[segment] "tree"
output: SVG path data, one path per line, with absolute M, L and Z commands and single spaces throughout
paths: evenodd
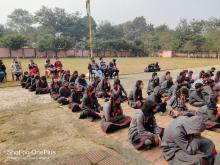
M 14 34 L 15 35 L 10 35 L 3 37 L 2 41 L 1 41 L 3 46 L 10 49 L 15 50 L 21 49 L 23 47 L 27 46 L 28 40 L 23 35 L 17 34 L 16 35 Z
M 125 38 L 128 39 L 133 40 L 137 39 L 143 35 L 144 35 L 144 34 L 147 30 L 147 25 L 146 20 L 143 16 L 141 17 L 136 17 L 133 21 L 124 23 L 125 24 L 122 24 L 124 30 Z
M 41 35 L 38 39 L 37 44 L 37 49 L 42 52 L 45 51 L 49 51 L 53 49 L 52 47 L 52 43 L 55 37 L 54 35 L 50 34 L 43 34 L 45 35 Z
M 33 15 L 28 12 L 28 11 L 21 9 L 16 9 L 9 15 L 8 16 L 7 24 L 9 28 L 17 32 L 24 33 L 26 33 L 27 29 L 31 27 L 34 22 Z
M 62 36 L 58 36 L 60 37 L 55 37 L 52 42 L 52 50 L 54 50 L 56 52 L 63 50 L 65 50 L 65 51 L 70 49 L 71 47 L 72 49 L 72 43 L 70 38 Z
M 115 39 L 119 39 L 119 38 L 123 37 L 123 30 L 121 26 L 114 26 L 110 24 L 112 23 L 108 22 L 104 21 L 106 22 L 100 22 L 102 23 L 98 26 L 97 30 L 96 37 L 101 38 L 107 40 Z

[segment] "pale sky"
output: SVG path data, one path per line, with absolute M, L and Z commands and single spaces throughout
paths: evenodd
M 148 23 L 152 23 L 157 26 L 157 25 L 166 24 L 172 28 L 174 28 L 183 17 L 189 20 L 196 19 L 207 19 L 213 17 L 220 18 L 220 0 L 91 0 L 91 9 L 92 15 L 98 23 L 103 20 L 107 20 L 115 24 L 122 23 L 133 19 L 138 16 L 144 16 Z M 79 11 L 82 15 L 86 15 L 85 2 L 87 0 L 0 0 L 0 23 L 6 23 L 7 15 L 17 8 L 22 8 L 27 10 L 33 13 L 37 11 L 43 5 L 50 7 L 58 7 L 65 8 L 69 12 L 74 12 Z

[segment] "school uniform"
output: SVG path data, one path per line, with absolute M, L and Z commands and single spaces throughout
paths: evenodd
M 65 105 L 69 104 L 69 98 L 71 94 L 71 90 L 67 87 L 61 87 L 59 90 L 58 100 L 57 98 L 58 103 Z
M 123 128 L 129 127 L 131 119 L 129 116 L 125 116 L 121 107 L 122 106 L 116 107 L 115 107 L 112 105 L 112 101 L 110 100 L 106 105 L 103 110 L 104 114 L 103 119 L 101 121 L 101 126 L 102 130 L 106 133 L 111 133 Z
M 141 108 L 143 104 L 143 102 L 142 89 L 140 89 L 136 87 L 130 92 L 128 99 L 128 103 L 130 107 L 137 109 Z M 142 103 L 139 105 L 137 104 Z
M 163 154 L 169 165 L 203 165 L 204 161 L 206 161 L 207 165 L 212 165 L 215 158 L 216 152 L 214 143 L 210 140 L 204 137 L 193 137 L 191 134 L 201 133 L 205 128 L 205 125 L 200 123 L 203 123 L 203 118 L 181 116 L 175 119 L 174 119 L 172 123 L 165 129 L 163 138 L 162 139 L 161 147 Z
M 137 109 L 135 112 L 135 114 L 131 121 L 128 133 L 128 138 L 130 142 L 134 147 L 135 148 L 139 150 L 145 147 L 145 140 L 149 140 L 152 142 L 152 146 L 155 146 L 155 136 L 159 136 L 158 135 L 162 137 L 163 131 L 163 129 L 157 126 L 156 119 L 155 119 L 154 115 L 150 116 L 145 116 L 142 111 L 143 110 Z

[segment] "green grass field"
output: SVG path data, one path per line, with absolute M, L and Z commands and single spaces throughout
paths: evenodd
M 220 61 L 216 59 L 208 59 L 186 58 L 160 58 L 147 57 L 143 58 L 117 58 L 117 63 L 120 70 L 120 74 L 130 74 L 142 72 L 147 65 L 151 63 L 159 62 L 160 65 L 162 69 L 163 70 L 184 69 L 197 67 L 206 66 L 219 65 Z M 72 73 L 74 70 L 78 70 L 80 74 L 81 73 L 86 73 L 88 72 L 87 67 L 89 62 L 89 58 L 63 58 L 62 60 L 61 58 L 65 70 L 70 70 Z M 12 59 L 3 59 L 3 61 L 7 68 L 8 78 L 9 83 L 8 81 L 6 84 L 0 84 L 0 87 L 5 86 L 10 86 L 10 84 L 14 84 L 14 82 L 9 82 L 11 81 L 10 66 Z M 38 65 L 40 69 L 41 74 L 44 74 L 44 67 L 45 59 L 34 59 L 34 60 Z M 30 59 L 18 59 L 20 60 L 22 64 L 23 70 L 24 71 L 28 70 L 28 64 Z M 107 63 L 108 62 L 113 58 L 106 58 L 104 59 Z M 51 59 L 51 62 L 54 63 L 55 59 Z M 96 61 L 99 62 L 98 58 Z

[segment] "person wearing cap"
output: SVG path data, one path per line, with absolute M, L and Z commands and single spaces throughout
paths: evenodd
M 137 80 L 137 81 L 134 88 L 130 93 L 128 98 L 128 102 L 129 106 L 135 109 L 140 109 L 143 105 L 144 101 L 142 93 L 142 90 L 144 85 L 142 80 Z
M 197 116 L 189 117 L 185 116 L 181 116 L 175 119 L 174 119 L 172 123 L 165 129 L 161 144 L 161 147 L 163 154 L 169 165 L 214 165 L 215 158 L 216 152 L 214 143 L 209 139 L 201 136 L 201 134 L 206 128 L 205 122 L 203 117 Z
M 50 87 L 50 96 L 55 100 L 57 100 L 59 95 L 59 89 L 60 89 L 62 85 L 60 81 L 58 79 L 58 75 L 54 75 L 52 78 L 52 81 Z
M 201 83 L 197 83 L 196 85 L 195 83 L 195 88 L 196 90 L 191 92 L 189 96 L 189 103 L 194 106 L 196 107 L 200 107 L 206 105 L 207 105 L 207 101 L 202 92 L 203 90 L 203 84 Z
M 166 110 L 166 107 L 168 99 L 168 97 L 166 91 L 158 87 L 150 96 L 148 96 L 147 100 L 150 100 L 154 102 L 155 104 L 156 102 L 157 108 L 156 106 L 157 112 L 162 112 L 163 114 Z
M 96 89 L 96 96 L 99 98 L 103 98 L 107 101 L 108 101 L 111 95 L 111 85 L 109 81 L 108 77 L 105 77 L 105 79 L 104 77 L 98 85 Z
M 117 95 L 113 94 L 110 100 L 108 101 L 103 110 L 104 114 L 103 118 L 101 121 L 101 126 L 102 130 L 106 133 L 111 133 L 123 128 L 129 127 L 131 121 L 131 117 L 127 116 L 124 115 L 123 112 L 121 105 L 121 99 L 119 95 Z
M 207 129 L 220 128 L 220 111 L 219 113 L 218 108 L 220 108 L 220 95 L 211 95 L 210 100 L 210 101 L 207 105 L 200 107 L 197 113 L 197 115 L 200 115 L 206 118 L 206 127 Z
M 128 138 L 130 142 L 134 147 L 134 148 L 138 150 L 143 149 L 149 149 L 153 147 L 159 146 L 163 132 L 163 128 L 158 127 L 156 120 L 154 115 L 157 111 L 155 102 L 151 101 L 152 100 L 147 100 L 144 104 L 142 108 L 136 110 L 134 115 L 131 121 L 130 126 L 128 132 Z
M 186 102 L 189 92 L 187 88 L 182 87 L 182 88 L 177 91 L 176 95 L 172 96 L 167 102 L 167 104 L 166 109 L 168 110 L 168 114 L 174 118 L 178 117 L 179 116 L 185 115 L 189 116 L 193 116 L 194 114 L 192 111 L 188 110 L 187 106 L 186 108 Z
M 110 61 L 108 66 L 109 68 L 109 75 L 112 80 L 113 76 L 115 79 L 117 77 L 118 79 L 119 69 L 117 68 L 116 59 L 112 59 L 114 60 Z
M 79 119 L 84 119 L 90 117 L 92 118 L 92 122 L 98 119 L 101 119 L 100 115 L 96 113 L 100 113 L 100 112 L 102 109 L 101 105 L 98 102 L 98 100 L 96 96 L 96 91 L 94 86 L 91 85 L 90 84 L 84 93 L 82 100 L 82 110 L 83 110 L 80 115 Z
M 115 79 L 114 81 L 112 93 L 120 96 L 121 97 L 121 101 L 124 102 L 128 100 L 128 96 L 127 93 L 124 88 L 122 84 L 121 84 L 119 79 Z
M 29 91 L 34 92 L 32 91 L 36 91 L 36 85 L 38 82 L 40 78 L 40 76 L 38 75 L 32 75 L 31 82 L 30 84 Z
M 69 83 L 68 81 L 64 81 L 62 86 L 59 90 L 58 100 L 57 98 L 58 103 L 63 104 L 61 105 L 65 105 L 69 104 L 70 100 L 71 91 L 69 87 Z

